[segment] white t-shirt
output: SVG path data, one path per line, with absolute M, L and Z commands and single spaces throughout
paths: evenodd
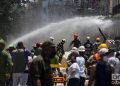
M 81 77 L 85 77 L 84 78 L 86 77 L 85 70 L 85 59 L 82 57 L 76 57 L 76 60 L 79 66 L 80 70 L 80 72 L 79 72 Z
M 73 63 L 68 69 L 68 72 L 69 78 L 80 78 L 79 71 L 80 73 L 79 65 L 77 63 Z

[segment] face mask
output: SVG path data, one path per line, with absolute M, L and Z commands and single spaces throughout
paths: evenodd
M 106 55 L 104 58 L 103 56 L 103 61 L 108 62 L 108 57 Z

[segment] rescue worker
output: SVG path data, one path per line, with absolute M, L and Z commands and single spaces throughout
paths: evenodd
M 68 56 L 67 61 L 69 61 L 74 57 L 80 56 L 79 55 L 79 53 L 77 48 L 75 47 L 73 47 L 69 55 Z
M 50 60 L 56 55 L 56 51 L 55 46 L 52 42 L 47 41 L 43 43 L 41 49 L 42 47 L 41 55 L 37 56 L 37 58 L 33 59 L 33 61 L 30 66 L 30 72 L 32 79 L 32 86 L 53 86 L 53 83 L 51 73 Z
M 86 73 L 85 75 L 86 69 L 85 71 L 86 60 L 87 58 L 85 56 L 85 47 L 84 46 L 80 46 L 78 49 L 79 53 L 79 55 L 80 56 L 76 57 L 76 61 L 78 64 L 80 69 L 79 73 L 80 77 L 79 75 L 80 79 L 80 83 L 79 86 L 85 86 Z
M 49 37 L 50 41 L 53 42 L 54 41 L 54 37 L 50 36 L 52 37 Z
M 89 58 L 93 50 L 93 46 L 91 42 L 90 41 L 90 37 L 88 35 L 86 38 L 86 42 L 84 44 L 86 50 L 86 54 Z
M 23 42 L 18 42 L 17 45 L 16 49 L 14 50 L 13 51 L 11 55 L 12 55 L 12 59 L 14 64 L 13 69 L 13 77 L 12 75 L 13 81 L 13 86 L 19 86 L 17 85 L 24 86 L 27 84 L 28 76 L 28 64 L 29 60 L 28 62 L 28 56 L 31 56 L 31 53 L 24 47 Z
M 34 51 L 34 55 L 38 56 L 39 55 L 41 54 L 41 44 L 40 43 L 36 43 L 36 47 Z
M 70 60 L 71 64 L 68 68 L 67 70 L 68 76 L 68 82 L 67 86 L 80 86 L 80 78 L 81 80 L 80 75 L 80 69 L 78 63 L 76 61 L 76 56 L 73 56 L 73 58 L 71 58 L 71 62 Z
M 9 78 L 10 80 L 10 77 L 12 70 L 13 63 L 11 57 L 11 55 L 7 52 L 4 50 L 5 46 L 5 43 L 3 39 L 0 39 L 0 85 L 2 86 L 6 86 L 6 83 Z
M 93 45 L 93 49 L 95 53 L 96 52 L 98 51 L 98 46 L 101 44 L 99 36 L 98 38 L 97 36 L 96 41 Z
M 113 65 L 111 65 L 106 62 L 106 58 L 108 51 L 108 49 L 104 48 L 103 48 L 99 50 L 100 57 L 99 61 L 95 64 L 91 66 L 90 71 L 90 77 L 88 86 L 112 86 L 112 74 L 114 70 Z M 94 82 L 96 83 L 93 83 Z
M 96 63 L 99 59 L 100 61 L 100 56 L 99 52 L 95 52 L 97 53 L 93 52 L 95 53 L 88 59 L 88 62 L 92 63 Z M 108 45 L 105 43 L 103 43 L 98 46 L 98 50 L 102 50 L 100 49 L 104 48 L 108 49 Z
M 65 52 L 64 49 L 64 45 L 66 41 L 66 39 L 62 39 L 62 40 L 57 46 L 57 53 L 59 57 L 59 64 L 61 61 L 62 57 Z
M 78 35 L 76 34 L 74 34 L 74 39 L 70 44 L 70 46 L 78 48 L 79 48 L 80 44 L 81 46 L 81 42 L 78 38 Z M 73 45 L 74 46 L 72 46 L 72 45 Z

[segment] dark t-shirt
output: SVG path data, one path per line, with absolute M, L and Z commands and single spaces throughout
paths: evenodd
M 79 39 L 75 40 L 74 40 L 69 44 L 72 45 L 74 46 L 72 47 L 80 48 L 78 47 L 82 44 L 81 43 Z
M 41 85 L 44 86 L 53 86 L 52 78 L 51 73 L 51 68 L 49 63 L 44 62 L 43 58 L 41 56 L 37 56 L 39 57 L 35 58 L 31 64 L 30 68 L 30 72 L 32 79 L 35 78 L 39 78 L 41 82 Z M 33 84 L 33 86 L 34 86 L 34 85 Z
M 95 86 L 112 86 L 111 82 L 112 82 L 111 78 L 112 80 L 112 67 L 108 64 L 101 64 L 99 61 L 96 66 L 96 75 L 95 76 L 96 82 Z
M 92 43 L 88 42 L 87 41 L 84 45 L 86 49 L 86 51 L 92 51 L 93 50 L 93 46 Z
M 15 50 L 11 53 L 14 66 L 13 64 L 13 73 L 21 73 L 25 72 L 25 69 L 27 65 L 28 61 L 27 52 L 23 49 L 17 49 Z

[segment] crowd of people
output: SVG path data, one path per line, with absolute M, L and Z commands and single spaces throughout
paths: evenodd
M 29 50 L 25 47 L 23 42 L 19 42 L 14 46 L 10 46 L 9 48 L 5 49 L 5 41 L 2 39 L 0 39 L 0 86 L 54 86 L 53 79 L 53 74 L 57 71 L 58 76 L 65 76 L 61 73 L 60 68 L 51 68 L 50 64 L 62 64 L 62 60 L 67 51 L 64 50 L 64 45 L 67 41 L 66 39 L 62 39 L 61 42 L 55 45 L 54 42 L 54 38 L 50 36 L 50 39 L 42 43 L 36 43 L 31 50 Z M 86 41 L 83 45 L 81 42 L 78 35 L 74 33 L 74 39 L 71 41 L 70 46 L 71 48 L 69 52 L 70 52 L 66 60 L 67 67 L 66 70 L 67 77 L 66 81 L 67 83 L 65 86 L 113 86 L 112 79 L 112 74 L 120 74 L 120 52 L 118 49 L 117 52 L 114 48 L 110 47 L 110 43 L 104 42 L 103 43 L 99 37 L 96 38 L 95 42 L 91 42 L 91 40 L 90 36 L 86 36 Z M 88 80 L 88 84 L 86 85 L 86 80 Z M 114 86 L 119 86 L 120 84 L 116 85 Z

